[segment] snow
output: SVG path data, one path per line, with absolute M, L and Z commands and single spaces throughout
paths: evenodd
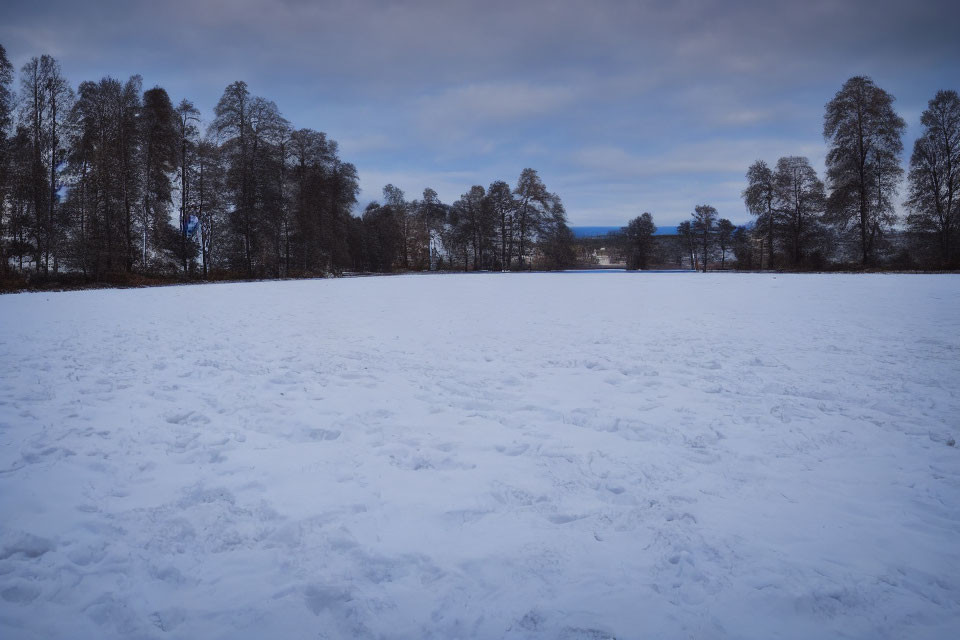
M 960 626 L 960 293 L 960 276 L 643 273 L 437 275 L 0 295 L 0 638 L 18 638 L 828 638 L 954 638 Z

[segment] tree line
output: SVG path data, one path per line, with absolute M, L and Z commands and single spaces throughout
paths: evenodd
M 773 168 L 760 159 L 748 168 L 743 200 L 757 223 L 735 244 L 742 254 L 736 258 L 754 268 L 823 268 L 831 263 L 869 267 L 956 269 L 960 264 L 957 237 L 960 232 L 960 97 L 955 90 L 939 90 L 921 116 L 922 132 L 914 143 L 907 179 L 906 217 L 897 216 L 896 200 L 903 176 L 901 159 L 906 121 L 893 109 L 894 97 L 876 85 L 868 76 L 851 77 L 826 105 L 822 133 L 828 144 L 825 181 L 820 179 L 806 157 L 781 157 Z
M 169 277 L 302 277 L 350 271 L 555 269 L 575 264 L 575 244 L 560 197 L 548 190 L 534 169 L 524 169 L 513 186 L 499 179 L 488 186 L 475 185 L 448 205 L 430 188 L 411 201 L 393 184 L 356 216 L 359 182 L 356 167 L 340 158 L 338 144 L 323 132 L 291 126 L 273 101 L 252 94 L 244 81 L 233 82 L 225 89 L 205 128 L 198 109 L 186 98 L 175 104 L 162 86 L 144 90 L 140 75 L 123 81 L 108 77 L 71 86 L 54 57 L 34 57 L 21 67 L 16 88 L 14 68 L 0 44 L 0 277 L 71 274 L 90 279 L 140 274 Z M 905 122 L 893 108 L 894 98 L 866 76 L 850 78 L 826 105 L 822 132 L 828 146 L 826 175 L 821 179 L 806 157 L 785 156 L 771 166 L 761 159 L 749 167 L 742 197 L 755 222 L 737 227 L 708 204 L 698 205 L 673 237 L 658 237 L 651 213 L 632 219 L 610 242 L 629 269 L 670 262 L 695 268 L 818 269 L 840 266 L 950 269 L 960 267 L 960 98 L 955 91 L 938 91 L 921 116 L 922 131 L 910 156 L 905 217 L 898 217 L 895 204 L 905 171 L 901 168 Z
M 697 205 L 690 220 L 682 221 L 676 228 L 676 234 L 656 236 L 658 230 L 651 213 L 646 212 L 628 222 L 626 226 L 605 236 L 600 243 L 612 263 L 624 265 L 629 270 L 647 269 L 651 266 L 680 268 L 685 267 L 698 270 L 706 270 L 709 263 L 721 269 L 727 268 L 726 255 L 751 232 L 747 227 L 737 227 L 728 219 L 719 217 L 717 210 L 709 205 Z M 585 239 L 579 243 L 580 257 L 588 259 L 598 251 L 596 239 Z M 745 261 L 737 261 L 733 266 L 740 268 L 750 268 Z
M 742 199 L 756 221 L 738 228 L 709 205 L 697 205 L 690 219 L 679 223 L 676 238 L 654 241 L 655 226 L 648 212 L 635 219 L 618 234 L 628 268 L 644 268 L 654 251 L 662 264 L 673 259 L 696 269 L 726 268 L 728 255 L 737 269 L 823 269 L 835 267 L 957 269 L 960 265 L 960 98 L 955 90 L 939 90 L 921 115 L 922 130 L 913 147 L 907 179 L 906 217 L 898 217 L 895 203 L 904 173 L 901 167 L 905 122 L 893 108 L 894 98 L 866 76 L 851 77 L 826 105 L 822 135 L 828 144 L 825 181 L 821 179 L 806 157 L 782 156 L 773 167 L 759 159 L 748 168 Z
M 88 279 L 145 274 L 156 276 L 268 278 L 339 274 L 346 270 L 379 271 L 438 268 L 477 269 L 553 268 L 568 265 L 572 240 L 561 198 L 547 190 L 535 169 L 524 169 L 514 186 L 497 180 L 487 188 L 476 185 L 452 204 L 443 204 L 433 189 L 425 189 L 421 200 L 407 201 L 402 190 L 387 184 L 381 202 L 372 202 L 359 217 L 352 214 L 360 192 L 356 166 L 341 159 L 337 143 L 322 132 L 290 125 L 273 101 L 253 95 L 242 80 L 228 85 L 204 128 L 199 110 L 186 98 L 175 104 L 163 87 L 145 89 L 140 75 L 121 80 L 109 77 L 71 87 L 56 60 L 47 55 L 32 58 L 19 70 L 19 87 L 14 87 L 15 71 L 0 44 L 0 276 L 74 274 Z
M 960 267 L 960 97 L 955 90 L 939 90 L 921 115 L 922 130 L 913 147 L 907 178 L 906 216 L 898 217 L 895 203 L 904 173 L 900 165 L 906 123 L 893 108 L 894 98 L 867 77 L 850 78 L 826 105 L 822 135 L 828 144 L 825 182 L 804 156 L 782 156 L 773 167 L 759 159 L 746 172 L 747 184 L 741 195 L 755 222 L 737 227 L 708 204 L 696 206 L 690 218 L 678 224 L 676 236 L 654 236 L 656 230 L 651 213 L 643 213 L 606 240 L 615 259 L 632 269 L 645 269 L 652 260 L 659 266 L 687 266 L 696 269 L 733 267 L 746 270 L 770 268 L 798 270 L 839 268 L 954 269 Z M 591 253 L 583 246 L 580 254 Z
M 441 202 L 433 189 L 425 189 L 420 200 L 407 201 L 403 191 L 392 185 L 384 186 L 382 202 L 371 202 L 365 209 L 361 218 L 354 219 L 355 230 L 351 245 L 355 269 L 384 272 L 397 267 L 414 270 L 439 269 L 474 270 L 556 269 L 571 265 L 573 257 L 573 234 L 567 225 L 565 209 L 559 196 L 548 191 L 535 169 L 527 168 L 522 171 L 514 187 L 499 179 L 486 188 L 476 184 L 449 206 Z
M 893 109 L 894 98 L 867 77 L 850 78 L 826 105 L 822 133 L 828 145 L 825 181 L 820 178 L 805 156 L 780 157 L 773 167 L 759 159 L 748 168 L 742 198 L 755 221 L 738 227 L 708 204 L 696 205 L 690 218 L 678 224 L 676 235 L 653 236 L 657 230 L 652 214 L 644 213 L 598 243 L 591 238 L 577 243 L 582 263 L 594 259 L 601 246 L 614 263 L 641 270 L 653 264 L 666 267 L 806 270 L 840 268 L 949 269 L 960 268 L 960 97 L 955 90 L 939 90 L 921 115 L 922 130 L 913 147 L 907 178 L 906 216 L 898 216 L 895 203 L 904 173 L 900 166 L 906 122 Z

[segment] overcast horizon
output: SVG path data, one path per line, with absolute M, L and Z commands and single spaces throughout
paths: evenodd
M 903 164 L 907 163 L 922 111 L 938 89 L 960 89 L 960 47 L 954 33 L 960 12 L 950 2 L 818 2 L 753 6 L 739 2 L 595 3 L 588 8 L 569 3 L 491 3 L 275 2 L 143 3 L 103 2 L 87 5 L 56 0 L 41 6 L 18 1 L 6 4 L 0 38 L 17 70 L 31 57 L 47 53 L 57 58 L 73 87 L 85 80 L 141 74 L 145 88 L 162 85 L 175 103 L 190 98 L 208 121 L 225 86 L 236 80 L 246 80 L 252 93 L 273 100 L 293 126 L 323 130 L 340 144 L 342 158 L 357 165 L 361 186 L 360 207 L 379 196 L 385 183 L 396 184 L 413 200 L 428 186 L 450 203 L 474 185 L 504 179 L 513 184 L 523 167 L 537 168 L 548 188 L 562 197 L 571 225 L 619 226 L 646 210 L 660 225 L 673 225 L 689 216 L 696 204 L 709 203 L 737 224 L 751 219 L 740 198 L 748 165 L 758 158 L 774 164 L 779 156 L 806 155 L 823 178 L 822 109 L 849 76 L 867 75 L 896 97 L 895 109 L 907 120 Z

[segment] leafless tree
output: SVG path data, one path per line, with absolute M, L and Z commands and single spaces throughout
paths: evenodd
M 915 142 L 910 164 L 908 208 L 911 212 L 908 218 L 909 225 L 918 232 L 931 235 L 936 238 L 940 267 L 948 267 L 954 265 L 957 259 L 957 250 L 955 239 L 960 229 L 960 96 L 953 90 L 938 92 L 921 116 L 922 134 Z
M 769 257 L 767 262 L 768 268 L 773 268 L 774 207 L 776 195 L 776 185 L 773 171 L 761 160 L 757 160 L 747 171 L 748 187 L 743 191 L 742 196 L 749 212 L 757 218 L 757 227 L 763 230 L 764 243 Z M 760 262 L 760 268 L 763 269 L 763 247 L 761 247 Z
M 808 247 L 817 237 L 826 203 L 826 197 L 824 185 L 805 157 L 790 156 L 778 159 L 774 180 L 776 187 L 776 213 L 787 250 L 794 268 L 800 268 Z
M 903 146 L 901 138 L 906 125 L 904 121 L 893 109 L 893 96 L 876 86 L 869 77 L 857 76 L 849 79 L 826 106 L 823 134 L 830 146 L 826 159 L 828 184 L 831 192 L 828 202 L 828 213 L 840 227 L 855 231 L 860 238 L 861 262 L 864 266 L 875 263 L 877 242 L 896 220 L 893 199 L 903 172 L 899 161 Z

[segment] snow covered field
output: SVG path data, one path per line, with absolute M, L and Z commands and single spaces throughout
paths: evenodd
M 960 627 L 960 447 L 960 315 L 960 276 L 582 273 L 417 276 L 238 284 L 0 296 L 0 638 L 944 638 L 956 638 Z

